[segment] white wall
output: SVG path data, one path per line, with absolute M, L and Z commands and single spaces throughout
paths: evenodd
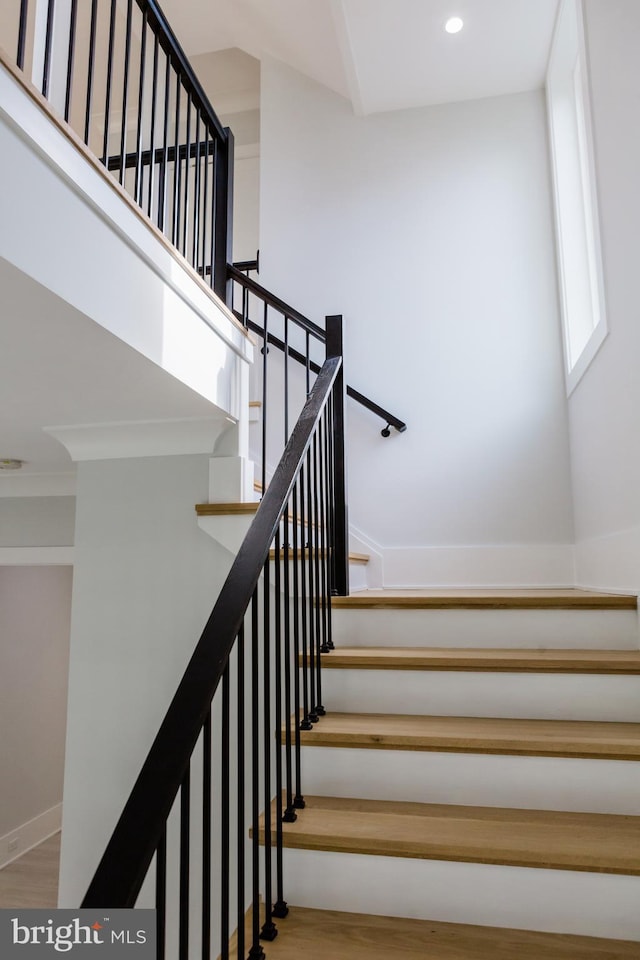
M 65 546 L 74 545 L 75 498 L 71 496 L 49 497 L 0 497 L 0 547 Z
M 577 553 L 577 582 L 596 587 L 636 590 L 640 589 L 640 433 L 637 414 L 640 409 L 640 325 L 639 321 L 640 285 L 637 256 L 640 245 L 640 192 L 637 185 L 640 166 L 640 130 L 637 123 L 640 83 L 640 62 L 637 55 L 637 39 L 640 35 L 640 9 L 634 0 L 612 0 L 605 5 L 595 0 L 584 0 L 585 24 L 590 77 L 596 174 L 600 211 L 603 265 L 609 336 L 569 400 Z
M 70 567 L 0 567 L 0 750 L 1 789 L 0 794 L 0 864 L 22 853 L 54 828 L 56 815 L 53 811 L 61 803 L 64 759 L 72 572 Z M 9 850 L 9 840 L 18 838 L 16 850 Z
M 345 314 L 347 381 L 408 422 L 408 432 L 385 441 L 378 436 L 381 423 L 349 402 L 350 521 L 384 550 L 386 583 L 438 582 L 438 550 L 453 548 L 464 564 L 467 582 L 572 582 L 570 476 L 543 92 L 356 118 L 346 101 L 278 62 L 264 62 L 261 83 L 261 282 L 316 320 L 329 313 Z
M 208 499 L 209 457 L 196 455 L 82 462 L 78 466 L 74 588 L 72 615 L 60 900 L 61 907 L 79 905 L 216 598 L 231 558 L 198 528 L 194 505 Z

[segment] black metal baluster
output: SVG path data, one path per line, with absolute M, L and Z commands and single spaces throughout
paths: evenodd
M 264 305 L 263 324 L 263 345 L 262 349 L 263 357 L 262 380 L 262 490 L 263 496 L 266 488 L 267 434 L 267 406 L 268 392 L 267 388 L 268 382 L 268 306 L 266 301 Z
M 113 68 L 113 54 L 115 35 L 116 5 L 116 0 L 111 0 L 110 21 L 107 60 L 105 111 L 103 135 L 103 154 L 102 161 L 108 169 L 109 157 L 109 134 L 111 99 L 111 91 Z
M 179 872 L 180 876 L 179 891 L 179 960 L 188 960 L 189 948 L 189 874 L 190 852 L 190 766 L 188 766 L 181 788 L 180 797 L 180 855 Z
M 176 75 L 176 113 L 175 117 L 174 160 L 173 206 L 172 243 L 177 246 L 179 238 L 180 210 L 180 195 L 181 173 L 180 150 L 180 125 L 181 87 L 180 75 Z
M 127 122 L 129 75 L 131 44 L 132 20 L 132 4 L 133 0 L 127 0 L 127 13 L 125 39 L 124 72 L 123 81 L 123 92 L 120 147 L 120 164 L 119 181 L 123 186 L 125 181 L 126 159 Z
M 316 601 L 314 585 L 314 540 L 316 533 L 313 508 L 311 446 L 306 456 L 307 492 L 307 543 L 308 581 L 309 647 L 309 673 L 310 703 L 309 720 L 312 724 L 318 722 L 319 716 L 316 707 L 317 703 L 316 670 L 316 628 L 315 607 Z
M 276 878 L 277 900 L 273 908 L 274 918 L 285 918 L 289 912 L 284 896 L 283 861 L 283 782 L 282 759 L 282 639 L 280 559 L 281 543 L 280 530 L 278 529 L 275 539 L 275 587 L 274 591 L 275 609 L 274 631 L 275 635 L 275 703 L 276 725 L 276 795 L 275 799 L 276 817 Z
M 270 610 L 270 562 L 268 558 L 263 569 L 263 646 L 264 654 L 263 687 L 264 763 L 264 852 L 265 874 L 265 919 L 260 935 L 261 939 L 273 942 L 278 932 L 273 920 L 272 858 L 271 793 L 271 753 L 274 736 L 271 711 L 271 633 Z M 276 739 L 276 750 L 280 750 L 280 743 Z
M 308 648 L 308 618 L 306 568 L 307 550 L 306 551 L 307 535 L 305 520 L 305 467 L 303 462 L 300 469 L 300 524 L 300 556 L 301 570 L 300 581 L 301 593 L 300 600 L 302 635 L 302 672 L 303 714 L 300 724 L 300 730 L 309 730 L 313 728 L 309 718 Z
M 184 183 L 184 210 L 183 221 L 182 242 L 180 248 L 181 253 L 186 257 L 187 253 L 187 242 L 189 215 L 189 193 L 190 171 L 191 147 L 191 123 L 192 103 L 191 96 L 189 93 L 187 97 L 186 122 L 186 139 L 185 160 Z
M 196 145 L 195 162 L 194 205 L 193 230 L 193 240 L 191 262 L 194 269 L 197 269 L 199 262 L 200 213 L 201 194 L 200 190 L 201 178 L 201 155 L 200 132 L 200 111 L 196 109 L 196 128 L 195 141 Z
M 49 91 L 51 64 L 51 57 L 53 34 L 53 28 L 55 0 L 49 0 L 48 5 L 45 39 L 43 75 L 42 92 L 43 96 L 47 99 Z
M 65 98 L 64 118 L 67 123 L 69 121 L 71 100 L 72 82 L 74 69 L 75 47 L 76 34 L 77 12 L 77 0 L 71 0 L 69 31 L 69 38 L 67 62 L 67 72 Z
M 142 160 L 142 138 L 145 70 L 146 64 L 147 16 L 147 11 L 143 10 L 142 22 L 138 100 L 138 115 L 136 141 L 136 160 L 134 190 L 135 202 L 142 207 L 143 200 L 142 195 L 143 191 Z M 154 161 L 154 154 L 153 143 L 150 145 L 150 169 L 152 169 Z
M 252 647 L 251 664 L 251 760 L 252 782 L 251 786 L 252 826 L 252 943 L 249 952 L 249 960 L 264 960 L 265 955 L 260 942 L 260 869 L 259 802 L 260 798 L 259 765 L 260 734 L 259 727 L 259 625 L 258 590 L 256 586 L 251 602 Z M 265 816 L 269 816 L 270 810 L 265 810 Z
M 28 22 L 28 0 L 21 0 L 19 23 L 19 28 L 16 61 L 17 65 L 21 70 L 24 68 L 27 28 Z
M 316 696 L 315 711 L 318 716 L 323 716 L 326 712 L 322 703 L 321 664 L 321 611 L 322 602 L 320 580 L 320 565 L 321 561 L 319 540 L 320 540 L 319 489 L 317 445 L 318 434 L 316 429 L 313 436 L 311 447 L 313 460 L 313 520 L 315 529 L 314 538 L 313 564 L 314 578 L 315 606 L 315 678 Z
M 296 809 L 303 809 L 305 805 L 302 789 L 301 766 L 301 742 L 300 733 L 301 711 L 300 682 L 300 615 L 303 611 L 300 605 L 299 571 L 300 557 L 304 549 L 304 536 L 299 537 L 298 524 L 298 482 L 297 478 L 293 488 L 291 502 L 292 508 L 293 550 L 293 620 L 294 634 L 293 657 L 294 711 L 293 727 L 295 738 L 295 794 L 293 803 Z
M 156 853 L 156 893 L 155 897 L 156 909 L 156 916 L 157 960 L 165 960 L 166 914 L 166 852 L 167 834 L 165 825 Z
M 305 365 L 306 387 L 306 393 L 308 397 L 310 390 L 310 336 L 308 330 L 305 335 L 306 342 L 305 351 Z
M 98 0 L 92 0 L 90 20 L 90 29 L 88 59 L 87 72 L 87 85 L 84 136 L 84 141 L 88 146 L 90 135 L 90 126 L 92 106 L 95 53 L 97 13 L 97 4 Z
M 220 960 L 229 960 L 229 933 L 230 887 L 229 875 L 230 859 L 230 668 L 228 662 L 222 678 L 221 758 L 221 768 L 220 772 L 221 794 L 220 822 L 221 840 L 220 878 L 221 882 L 220 901 L 221 905 L 220 924 Z
M 168 184 L 168 152 L 169 120 L 170 92 L 170 58 L 166 56 L 164 91 L 164 111 L 163 134 L 163 144 L 162 165 L 159 186 L 158 217 L 158 226 L 161 231 L 167 235 L 166 224 L 166 216 Z
M 286 784 L 286 807 L 283 817 L 284 822 L 294 822 L 297 818 L 293 802 L 292 738 L 291 733 L 292 723 L 297 726 L 298 718 L 292 718 L 291 691 L 291 623 L 290 592 L 290 564 L 291 560 L 288 513 L 286 506 L 283 518 L 283 548 L 284 591 L 283 600 L 284 622 L 284 674 L 285 696 L 285 762 Z
M 238 960 L 244 956 L 245 950 L 245 688 L 245 657 L 244 648 L 245 632 L 243 624 L 237 639 L 237 835 L 236 839 L 237 879 L 237 956 Z
M 148 178 L 148 190 L 147 215 L 152 219 L 153 211 L 153 193 L 155 181 L 156 156 L 155 149 L 155 136 L 157 101 L 158 66 L 159 56 L 159 38 L 157 34 L 154 37 L 154 46 L 152 80 L 151 118 L 150 135 L 150 158 Z M 142 183 L 143 179 L 142 177 L 140 191 L 140 203 L 142 206 L 142 196 L 143 190 Z
M 211 774 L 212 770 L 212 732 L 211 709 L 209 709 L 203 728 L 203 806 L 202 810 L 203 822 L 202 843 L 203 847 L 202 876 L 202 960 L 210 960 L 211 942 L 211 896 L 212 892 L 211 875 L 212 806 Z

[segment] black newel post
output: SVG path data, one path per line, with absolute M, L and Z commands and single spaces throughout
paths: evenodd
M 215 238 L 213 272 L 213 287 L 215 292 L 227 305 L 231 305 L 232 289 L 232 282 L 227 275 L 227 264 L 232 262 L 234 165 L 234 138 L 230 129 L 225 127 L 226 143 L 224 150 L 217 146 L 216 155 L 215 178 L 215 213 L 214 232 Z
M 345 391 L 344 370 L 342 365 L 333 386 L 333 462 L 331 466 L 333 473 L 334 519 L 334 540 L 331 553 L 331 591 L 333 595 L 345 596 L 349 594 L 348 547 L 348 522 L 346 476 L 345 437 Z M 342 315 L 326 316 L 326 358 L 343 357 Z

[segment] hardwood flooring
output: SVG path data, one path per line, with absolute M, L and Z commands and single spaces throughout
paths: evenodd
M 0 908 L 55 908 L 57 904 L 60 851 L 60 833 L 57 833 L 0 870 Z

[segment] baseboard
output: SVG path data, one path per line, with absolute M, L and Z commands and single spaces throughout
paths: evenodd
M 61 829 L 62 817 L 62 804 L 60 803 L 11 831 L 0 838 L 0 868 L 24 855 L 28 851 L 50 837 Z M 9 850 L 9 845 L 18 840 L 17 848 Z
M 575 584 L 574 549 L 573 544 L 553 544 L 517 545 L 496 545 L 383 548 L 384 586 L 388 588 L 443 587 L 478 587 L 518 588 L 533 587 L 567 587 Z
M 576 563 L 576 582 L 578 586 L 590 589 L 606 590 L 613 592 L 636 593 L 640 592 L 640 524 L 627 529 L 598 537 L 578 540 L 575 547 Z

